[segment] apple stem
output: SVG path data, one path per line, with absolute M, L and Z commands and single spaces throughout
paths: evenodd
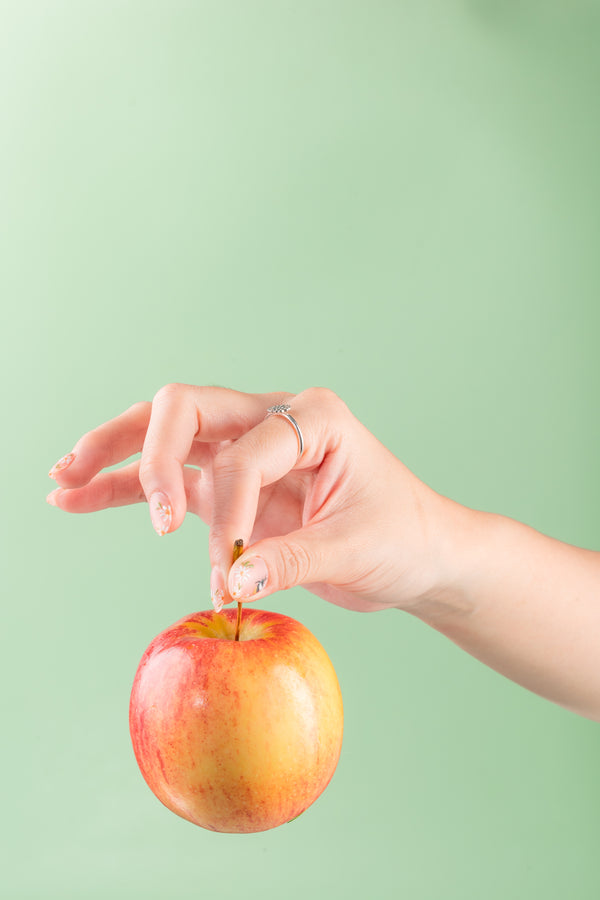
M 243 551 L 243 539 L 239 539 L 234 542 L 232 560 L 232 564 L 235 563 Z M 242 603 L 238 601 L 237 608 L 237 618 L 235 635 L 234 640 L 239 641 L 242 611 Z

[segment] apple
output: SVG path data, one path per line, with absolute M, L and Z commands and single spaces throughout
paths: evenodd
M 155 637 L 142 657 L 133 684 L 130 703 L 130 731 L 136 759 L 147 784 L 163 804 L 178 815 L 202 827 L 218 832 L 247 833 L 269 830 L 295 818 L 317 799 L 332 778 L 340 755 L 343 727 L 342 697 L 335 670 L 322 645 L 304 625 L 285 615 L 244 607 L 238 641 L 234 640 L 237 610 L 197 612 L 182 619 Z

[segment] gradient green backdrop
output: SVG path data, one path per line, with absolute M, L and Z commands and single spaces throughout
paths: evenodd
M 599 898 L 599 728 L 501 678 L 408 615 L 346 613 L 297 588 L 264 604 L 301 619 L 324 643 L 337 669 L 345 701 L 345 741 L 336 775 L 324 795 L 298 821 L 269 833 L 236 837 L 205 832 L 172 815 L 152 796 L 136 768 L 127 727 L 128 694 L 139 658 L 154 634 L 186 613 L 208 607 L 207 526 L 190 517 L 176 535 L 157 541 L 144 506 L 73 518 L 44 504 L 50 466 L 81 434 L 171 381 L 216 383 L 251 391 L 328 386 L 426 482 L 466 504 L 508 514 L 566 541 L 600 549 L 598 294 L 600 283 L 600 4 L 477 0 L 425 2 L 214 2 L 175 0 L 4 0 L 0 5 L 0 256 L 3 384 L 2 647 L 2 896 L 65 900 L 229 898 L 407 898 L 411 900 Z

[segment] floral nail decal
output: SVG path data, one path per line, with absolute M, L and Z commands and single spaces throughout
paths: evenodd
M 158 494 L 154 494 L 150 499 L 150 514 L 152 523 L 155 530 L 159 536 L 165 536 L 170 530 L 173 514 L 171 506 L 164 495 Z
M 262 591 L 266 586 L 268 579 L 268 572 L 265 562 L 259 557 L 253 557 L 235 566 L 232 570 L 231 575 L 233 582 L 231 593 L 234 599 L 247 599 L 253 595 Z
M 223 609 L 225 598 L 225 581 L 223 573 L 219 567 L 215 565 L 211 570 L 210 583 L 210 589 L 211 599 L 214 609 L 218 613 Z
M 60 459 L 58 461 L 51 469 L 48 474 L 50 478 L 55 478 L 57 473 L 64 470 L 69 467 L 75 458 L 75 454 L 71 452 Z
M 160 520 L 163 524 L 159 529 L 159 534 L 163 535 L 169 531 L 172 518 L 172 511 L 171 506 L 163 504 L 159 502 L 156 507 L 157 514 Z
M 211 600 L 214 608 L 217 613 L 223 609 L 224 605 L 224 592 L 221 588 L 217 588 L 212 592 L 211 596 Z

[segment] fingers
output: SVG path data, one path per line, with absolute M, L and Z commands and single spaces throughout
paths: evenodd
M 114 507 L 146 502 L 146 498 L 139 480 L 139 460 L 120 469 L 98 475 L 87 484 L 79 488 L 57 488 L 48 495 L 47 500 L 50 504 L 70 513 L 88 513 Z M 200 470 L 184 467 L 184 486 L 189 510 L 202 518 L 206 523 L 210 521 L 212 506 L 212 485 L 210 479 L 203 478 Z
M 259 599 L 277 591 L 287 589 L 296 585 L 334 581 L 337 574 L 334 570 L 336 553 L 330 549 L 331 540 L 326 523 L 319 523 L 296 531 L 284 536 L 260 541 L 238 559 L 229 572 L 227 584 L 228 592 L 233 599 L 241 602 Z
M 145 496 L 139 481 L 138 473 L 139 465 L 137 461 L 118 470 L 112 472 L 99 474 L 88 483 L 78 488 L 68 488 L 58 487 L 48 495 L 47 500 L 50 504 L 72 513 L 85 513 L 98 511 L 107 508 L 145 502 Z
M 241 538 L 247 546 L 254 528 L 261 489 L 284 478 L 293 469 L 317 470 L 326 458 L 339 460 L 338 449 L 351 416 L 343 403 L 330 391 L 316 387 L 300 394 L 247 394 L 222 388 L 171 384 L 161 389 L 150 403 L 136 404 L 124 413 L 82 437 L 71 453 L 58 462 L 51 473 L 61 487 L 49 496 L 49 502 L 71 512 L 86 512 L 148 500 L 152 522 L 159 535 L 175 530 L 181 523 L 188 507 L 210 521 L 211 591 L 229 599 L 233 590 L 240 596 L 245 591 L 229 578 L 233 542 Z M 310 545 L 311 531 L 296 532 L 265 548 L 262 566 L 244 566 L 244 557 L 232 577 L 240 578 L 242 573 L 253 567 L 254 587 L 267 592 L 318 579 L 316 573 L 323 569 L 316 541 Z M 277 508 L 277 518 L 290 518 L 292 512 L 307 519 L 328 499 L 323 477 L 311 490 L 310 502 L 298 492 L 299 482 L 290 482 L 289 512 Z M 288 400 L 305 444 L 299 459 L 299 436 L 293 423 L 278 415 L 265 418 L 268 406 Z M 98 474 L 100 470 L 142 450 L 141 460 L 119 470 Z M 212 478 L 203 479 L 185 464 L 211 461 Z M 298 496 L 291 497 L 295 485 Z
M 71 452 L 60 458 L 48 474 L 62 486 L 68 488 L 80 487 L 87 483 L 102 469 L 118 463 L 142 450 L 151 416 L 152 402 L 141 402 L 135 404 L 123 413 L 84 435 L 77 443 Z M 218 447 L 214 448 L 195 442 L 191 449 L 187 464 L 203 466 L 213 457 Z
M 298 439 L 294 426 L 282 416 L 269 416 L 216 456 L 213 465 L 214 512 L 209 540 L 209 547 L 213 571 L 211 577 L 211 593 L 216 594 L 217 606 L 231 590 L 226 577 L 231 564 L 232 547 L 235 540 L 242 539 L 246 545 L 252 533 L 261 489 L 281 479 L 293 469 L 307 469 L 320 466 L 325 456 L 333 451 L 339 442 L 341 403 L 331 392 L 320 389 L 311 389 L 291 399 L 291 413 L 301 429 L 306 449 L 298 460 Z M 304 578 L 305 572 L 296 573 Z
M 151 405 L 148 401 L 135 404 L 123 413 L 84 435 L 76 444 L 71 452 L 62 457 L 53 467 L 48 474 L 62 487 L 73 488 L 87 484 L 101 469 L 118 463 L 141 450 L 150 418 Z
M 152 522 L 158 534 L 165 534 L 176 529 L 183 521 L 187 507 L 183 470 L 184 464 L 189 457 L 195 439 L 202 442 L 218 442 L 236 439 L 255 424 L 264 414 L 264 403 L 258 396 L 219 388 L 201 388 L 188 385 L 172 384 L 164 387 L 155 396 L 142 451 L 139 476 L 145 495 L 148 500 Z
M 159 390 L 152 403 L 144 402 L 136 404 L 120 415 L 84 435 L 70 452 L 59 460 L 49 473 L 63 489 L 81 488 L 91 482 L 101 469 L 115 464 L 142 450 L 139 478 L 144 495 L 150 502 L 152 522 L 160 535 L 176 529 L 183 520 L 187 506 L 183 466 L 185 462 L 202 466 L 222 446 L 237 438 L 263 418 L 267 405 L 282 400 L 285 394 L 252 395 L 221 388 L 171 384 Z M 138 502 L 136 486 L 132 493 L 121 481 L 103 480 L 97 482 L 91 492 L 67 498 L 61 495 L 61 503 L 103 508 L 108 505 L 117 505 L 117 501 L 108 499 L 108 491 L 124 489 L 123 497 L 130 495 L 136 497 L 130 502 Z M 58 494 L 54 492 L 51 501 L 58 505 Z

